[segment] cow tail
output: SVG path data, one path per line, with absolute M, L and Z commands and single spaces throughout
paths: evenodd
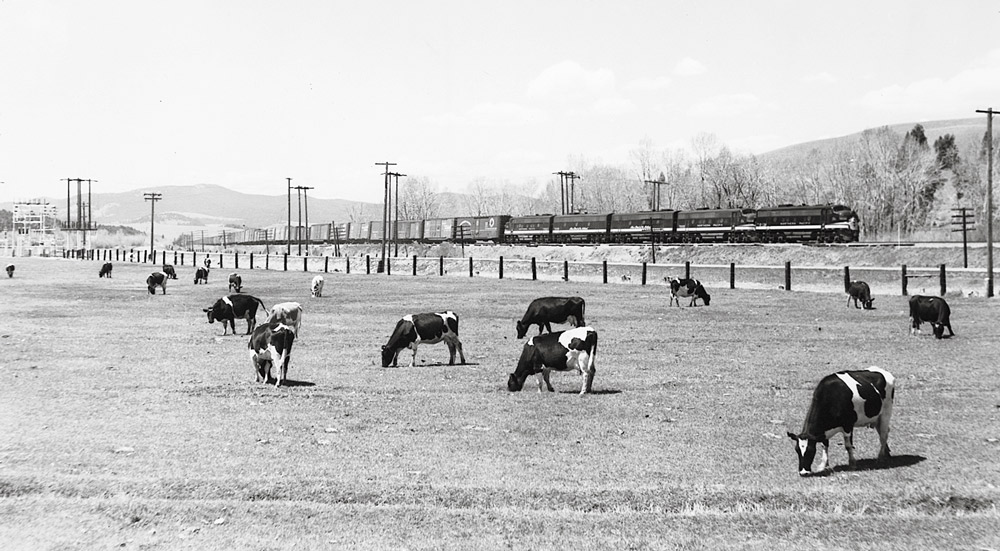
M 265 319 L 266 318 L 270 316 L 270 312 L 264 304 L 260 299 L 255 297 L 255 299 L 260 305 L 264 310 L 265 315 Z

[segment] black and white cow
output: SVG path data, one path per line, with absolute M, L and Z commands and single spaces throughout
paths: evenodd
M 207 313 L 207 317 L 210 324 L 217 320 L 222 322 L 224 329 L 224 335 L 227 334 L 227 322 L 231 327 L 235 336 L 235 318 L 244 318 L 247 322 L 247 335 L 251 334 L 256 324 L 256 316 L 258 304 L 267 314 L 267 309 L 260 299 L 246 294 L 231 294 L 217 300 L 211 307 L 202 310 Z
M 278 366 L 275 382 L 276 387 L 280 386 L 283 380 L 286 380 L 292 346 L 295 339 L 295 332 L 286 325 L 279 323 L 265 323 L 255 328 L 249 340 L 248 347 L 252 352 L 252 362 L 256 376 L 256 381 L 267 383 L 271 376 L 271 368 L 276 365 Z
M 202 283 L 207 284 L 208 274 L 209 276 L 209 269 L 202 267 L 197 267 L 194 278 L 194 284 Z
M 15 265 L 13 264 L 8 264 L 5 266 L 5 270 L 9 278 L 12 278 L 14 274 L 15 269 Z
M 291 328 L 297 337 L 299 336 L 303 309 L 301 305 L 297 302 L 286 302 L 274 304 L 265 322 L 266 324 L 281 323 Z
M 311 286 L 311 297 L 322 297 L 322 291 L 325 283 L 324 279 L 322 275 L 317 275 L 312 279 Z
M 155 289 L 158 285 L 162 290 L 162 294 L 165 294 L 166 285 L 169 277 L 163 272 L 153 272 L 148 276 L 146 281 L 149 294 L 155 295 Z
M 858 301 L 860 300 L 864 309 L 874 309 L 872 305 L 874 300 L 871 296 L 870 287 L 865 281 L 851 281 L 847 290 L 848 298 L 847 305 L 850 306 L 852 298 L 854 302 L 855 308 L 859 308 Z
M 164 264 L 163 268 L 163 272 L 168 275 L 170 279 L 177 279 L 176 271 L 173 265 L 169 264 Z
M 592 391 L 592 384 L 595 373 L 595 361 L 597 350 L 597 332 L 592 328 L 584 326 L 564 331 L 535 336 L 528 339 L 524 346 L 516 370 L 508 376 L 508 391 L 521 391 L 527 378 L 533 374 L 537 376 L 539 393 L 541 392 L 543 380 L 549 392 L 554 391 L 549 379 L 550 371 L 576 371 L 582 376 L 581 395 Z
M 205 270 L 209 270 L 211 269 L 212 261 L 210 258 L 206 256 L 206 257 L 203 261 L 203 266 L 207 269 Z
M 887 371 L 873 366 L 864 370 L 839 372 L 824 377 L 816 387 L 802 430 L 799 434 L 788 432 L 788 436 L 794 441 L 799 462 L 799 474 L 803 476 L 825 471 L 827 466 L 829 439 L 839 433 L 843 434 L 844 445 L 848 453 L 850 467 L 856 466 L 852 434 L 855 427 L 869 427 L 877 429 L 881 445 L 878 459 L 883 462 L 891 456 L 887 442 L 894 399 L 894 376 Z M 817 443 L 823 446 L 818 470 L 812 471 L 812 464 L 815 458 Z
M 398 353 L 407 348 L 413 349 L 410 366 L 414 365 L 418 344 L 434 344 L 444 341 L 448 347 L 450 355 L 449 365 L 454 365 L 456 348 L 460 356 L 461 364 L 465 364 L 466 360 L 459 337 L 459 318 L 457 314 L 451 311 L 436 313 L 423 313 L 404 316 L 396 325 L 386 345 L 382 346 L 382 367 L 397 366 Z
M 238 273 L 234 272 L 229 275 L 229 290 L 234 291 L 237 293 L 241 293 L 242 283 L 242 278 Z
M 111 262 L 105 262 L 99 271 L 99 278 L 112 278 L 112 274 L 113 266 Z
M 533 300 L 529 305 L 521 320 L 516 323 L 517 335 L 519 339 L 525 336 L 531 325 L 538 324 L 540 335 L 545 328 L 551 334 L 551 323 L 568 323 L 576 327 L 585 325 L 584 315 L 585 309 L 585 300 L 580 297 L 544 297 Z
M 669 305 L 672 305 L 676 301 L 678 307 L 680 306 L 679 297 L 690 298 L 689 306 L 696 306 L 697 299 L 701 298 L 707 307 L 710 303 L 710 296 L 698 279 L 676 278 L 670 279 L 671 297 Z
M 923 321 L 930 322 L 933 330 L 934 336 L 939 339 L 944 338 L 944 329 L 948 328 L 949 336 L 955 336 L 950 323 L 950 307 L 944 299 L 939 297 L 915 295 L 909 299 L 909 306 L 911 322 L 911 335 L 920 333 L 920 326 Z

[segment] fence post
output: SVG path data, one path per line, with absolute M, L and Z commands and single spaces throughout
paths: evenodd
M 730 289 L 735 289 L 735 278 L 736 264 L 732 261 L 730 264 Z
M 499 279 L 503 279 L 503 255 L 499 256 Z
M 844 266 L 844 283 L 845 293 L 848 293 L 849 291 L 851 281 L 850 274 L 850 270 L 848 266 Z
M 283 271 L 287 271 L 288 257 L 288 253 L 283 253 Z
M 690 279 L 690 261 L 685 261 L 685 277 L 686 279 Z
M 646 285 L 647 277 L 647 264 L 648 263 L 644 262 L 642 264 L 642 268 L 641 283 L 643 286 Z
M 254 254 L 255 253 L 251 252 L 249 258 L 249 269 L 253 271 L 254 265 Z
M 946 278 L 946 265 L 941 263 L 940 268 L 940 296 L 943 297 L 945 296 L 947 291 Z
M 303 263 L 303 270 L 304 272 L 308 272 L 308 256 L 304 256 L 302 257 Z
M 413 258 L 412 265 L 412 275 L 415 276 L 417 275 L 417 255 L 413 255 L 412 260 Z
M 537 280 L 537 273 L 536 258 L 532 256 L 531 260 L 531 264 L 532 280 Z
M 270 255 L 266 253 L 265 256 L 265 270 L 269 270 L 269 259 Z
M 391 257 L 387 256 L 386 255 L 384 268 L 386 276 L 387 275 L 391 275 Z
M 328 273 L 329 256 L 324 256 L 324 273 Z
M 605 259 L 603 262 L 602 260 L 602 265 L 603 283 L 606 284 L 608 283 L 608 279 L 607 262 Z
M 785 290 L 790 292 L 791 288 L 791 262 L 786 260 L 785 267 Z
M 564 278 L 563 276 L 564 281 L 569 281 L 568 272 L 568 261 L 564 259 L 564 268 L 563 273 L 564 271 Z
M 473 258 L 471 255 L 469 258 L 469 276 L 473 278 Z
M 223 269 L 224 268 L 223 263 L 223 255 L 221 252 L 219 255 L 219 264 L 218 268 L 221 269 Z
M 901 278 L 902 296 L 908 296 L 908 284 L 907 267 L 904 263 L 901 267 Z
M 177 251 L 174 251 L 173 255 L 174 259 L 173 262 L 176 266 L 178 257 L 177 254 L 178 254 Z
M 371 271 L 370 260 L 370 255 L 366 255 L 365 257 L 366 261 L 366 275 L 370 275 Z
M 192 252 L 192 266 L 197 266 L 197 254 L 196 252 Z
M 239 269 L 239 259 L 238 252 L 237 252 L 235 253 L 234 254 L 234 267 L 235 269 Z
M 443 276 L 444 274 L 444 269 L 443 256 L 439 256 L 439 276 Z
M 348 255 L 346 255 L 346 273 L 349 274 L 350 274 L 350 256 Z

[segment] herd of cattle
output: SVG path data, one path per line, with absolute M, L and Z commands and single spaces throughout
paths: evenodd
M 824 377 L 816 386 L 801 432 L 786 434 L 794 441 L 801 475 L 824 472 L 827 468 L 829 438 L 842 433 L 851 466 L 856 464 L 852 436 L 854 427 L 877 428 L 881 444 L 878 457 L 881 462 L 889 458 L 888 436 L 895 391 L 893 375 L 884 369 L 872 367 L 864 370 L 838 372 Z M 585 300 L 580 297 L 546 297 L 533 300 L 520 320 L 516 321 L 517 338 L 524 338 L 533 325 L 538 327 L 538 334 L 529 338 L 523 346 L 516 368 L 508 377 L 507 387 L 510 392 L 520 391 L 528 377 L 536 375 L 539 393 L 544 385 L 549 392 L 555 391 L 549 379 L 551 371 L 577 372 L 582 378 L 580 395 L 592 392 L 598 337 L 597 331 L 585 324 Z M 292 346 L 300 332 L 303 311 L 299 302 L 276 303 L 269 311 L 260 299 L 241 292 L 243 279 L 236 272 L 229 275 L 229 290 L 235 292 L 217 300 L 212 306 L 203 309 L 210 324 L 220 320 L 226 335 L 230 327 L 236 335 L 236 318 L 247 321 L 248 347 L 257 381 L 267 383 L 272 379 L 271 370 L 276 366 L 275 387 L 286 381 Z M 383 367 L 396 366 L 402 350 L 411 349 L 410 368 L 414 365 L 418 345 L 445 342 L 450 352 L 449 365 L 455 365 L 456 351 L 462 364 L 466 362 L 459 335 L 459 317 L 454 311 L 405 315 L 399 320 L 381 352 Z M 910 332 L 917 335 L 923 322 L 930 322 L 935 338 L 945 338 L 944 329 L 953 337 L 949 305 L 942 297 L 917 295 L 909 299 Z M 674 278 L 669 281 L 671 293 L 670 304 L 680 305 L 679 298 L 690 298 L 689 306 L 695 306 L 699 298 L 707 307 L 712 299 L 698 279 Z M 864 281 L 851 281 L 847 289 L 848 307 L 874 309 L 870 288 Z M 166 264 L 161 271 L 151 273 L 146 280 L 149 293 L 155 295 L 157 286 L 165 295 L 168 280 L 177 278 L 174 267 Z M 206 259 L 205 265 L 197 268 L 194 283 L 207 283 L 211 261 Z M 316 274 L 311 283 L 311 297 L 322 297 L 324 277 Z M 99 277 L 111 277 L 113 265 L 109 261 L 100 268 Z M 264 310 L 267 319 L 259 326 L 256 321 L 258 306 Z M 571 329 L 553 332 L 552 323 L 572 325 Z M 818 469 L 813 470 L 818 445 L 822 445 Z M 15 266 L 9 263 L 5 268 L 9 277 L 13 277 Z

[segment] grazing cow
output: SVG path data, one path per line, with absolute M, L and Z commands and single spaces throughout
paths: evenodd
M 227 329 L 227 322 L 232 329 L 235 336 L 235 321 L 237 317 L 246 319 L 248 328 L 246 334 L 250 335 L 256 324 L 256 312 L 259 304 L 267 313 L 267 308 L 258 298 L 245 294 L 231 294 L 217 300 L 211 307 L 202 310 L 207 313 L 207 317 L 210 324 L 217 320 L 222 322 L 225 336 Z
M 111 262 L 105 262 L 102 266 L 99 272 L 99 278 L 112 278 L 112 272 L 113 266 Z
M 448 347 L 450 355 L 449 365 L 454 365 L 456 349 L 459 353 L 462 365 L 466 363 L 461 343 L 459 339 L 459 316 L 451 311 L 437 313 L 426 313 L 406 315 L 396 324 L 395 328 L 386 345 L 382 345 L 382 367 L 397 366 L 398 355 L 403 349 L 410 348 L 413 352 L 410 364 L 410 368 L 414 366 L 418 344 L 435 344 L 444 341 Z
M 295 339 L 295 332 L 285 325 L 280 323 L 267 323 L 255 328 L 248 342 L 248 347 L 252 352 L 252 362 L 256 376 L 256 381 L 267 383 L 271 375 L 271 369 L 274 365 L 278 366 L 275 382 L 275 387 L 281 386 L 282 380 L 286 380 L 292 346 Z
M 238 273 L 234 272 L 229 275 L 229 289 L 233 290 L 237 293 L 241 292 L 242 284 L 242 278 Z
M 312 279 L 311 286 L 311 297 L 322 297 L 322 292 L 324 284 L 324 279 L 322 275 L 317 275 Z
M 203 266 L 207 269 L 205 270 L 210 270 L 212 262 L 210 258 L 206 256 L 206 257 L 203 261 Z
M 155 295 L 155 289 L 158 285 L 162 290 L 162 294 L 165 294 L 166 285 L 169 277 L 163 272 L 154 272 L 149 275 L 146 281 L 149 294 Z
M 894 376 L 879 367 L 871 367 L 865 370 L 839 372 L 824 377 L 817 386 L 801 432 L 797 434 L 787 431 L 788 436 L 796 443 L 796 451 L 799 461 L 799 474 L 804 476 L 825 471 L 827 466 L 829 439 L 839 433 L 843 433 L 844 445 L 848 453 L 850 467 L 856 466 L 853 442 L 853 428 L 865 426 L 877 429 L 881 444 L 878 459 L 883 462 L 891 456 L 887 442 L 894 398 Z M 818 471 L 810 470 L 816 454 L 816 443 L 823 445 Z
M 670 280 L 671 296 L 669 305 L 671 305 L 676 301 L 678 307 L 680 306 L 679 297 L 690 298 L 689 306 L 696 306 L 697 299 L 701 298 L 707 307 L 710 303 L 710 296 L 702 285 L 699 280 L 686 278 L 674 278 Z
M 516 323 L 517 338 L 524 338 L 531 325 L 538 324 L 540 336 L 544 329 L 551 333 L 551 323 L 568 323 L 576 327 L 585 325 L 584 315 L 585 309 L 585 300 L 580 297 L 546 297 L 532 300 L 521 320 Z
M 299 335 L 303 309 L 301 305 L 297 302 L 285 302 L 273 305 L 269 315 L 266 319 L 265 323 L 269 324 L 278 323 L 284 324 L 292 329 L 298 338 Z
M 13 264 L 7 264 L 5 268 L 7 274 L 9 278 L 12 278 L 14 274 L 15 269 L 15 265 Z
M 592 384 L 595 373 L 595 361 L 597 349 L 597 333 L 594 329 L 584 326 L 564 331 L 531 337 L 524 346 L 516 370 L 508 376 L 508 390 L 514 392 L 522 389 L 526 379 L 533 374 L 537 375 L 539 393 L 541 392 L 543 380 L 549 392 L 555 391 L 549 380 L 549 372 L 554 371 L 576 371 L 582 375 L 581 395 L 592 391 Z
M 170 279 L 177 279 L 176 271 L 173 265 L 169 264 L 164 264 L 163 268 L 163 272 L 168 275 Z
M 854 301 L 855 308 L 859 308 L 858 301 L 860 300 L 864 309 L 873 309 L 872 304 L 874 300 L 871 296 L 869 285 L 863 281 L 851 281 L 847 290 L 848 298 L 847 305 L 850 306 L 852 298 Z
M 944 299 L 939 297 L 915 295 L 909 299 L 909 306 L 911 322 L 911 335 L 920 333 L 919 327 L 924 320 L 931 323 L 934 335 L 938 339 L 944 338 L 944 328 L 948 328 L 949 336 L 954 336 L 950 321 L 950 307 Z
M 209 269 L 202 267 L 197 267 L 194 279 L 194 284 L 202 283 L 207 284 L 208 274 L 209 276 Z

